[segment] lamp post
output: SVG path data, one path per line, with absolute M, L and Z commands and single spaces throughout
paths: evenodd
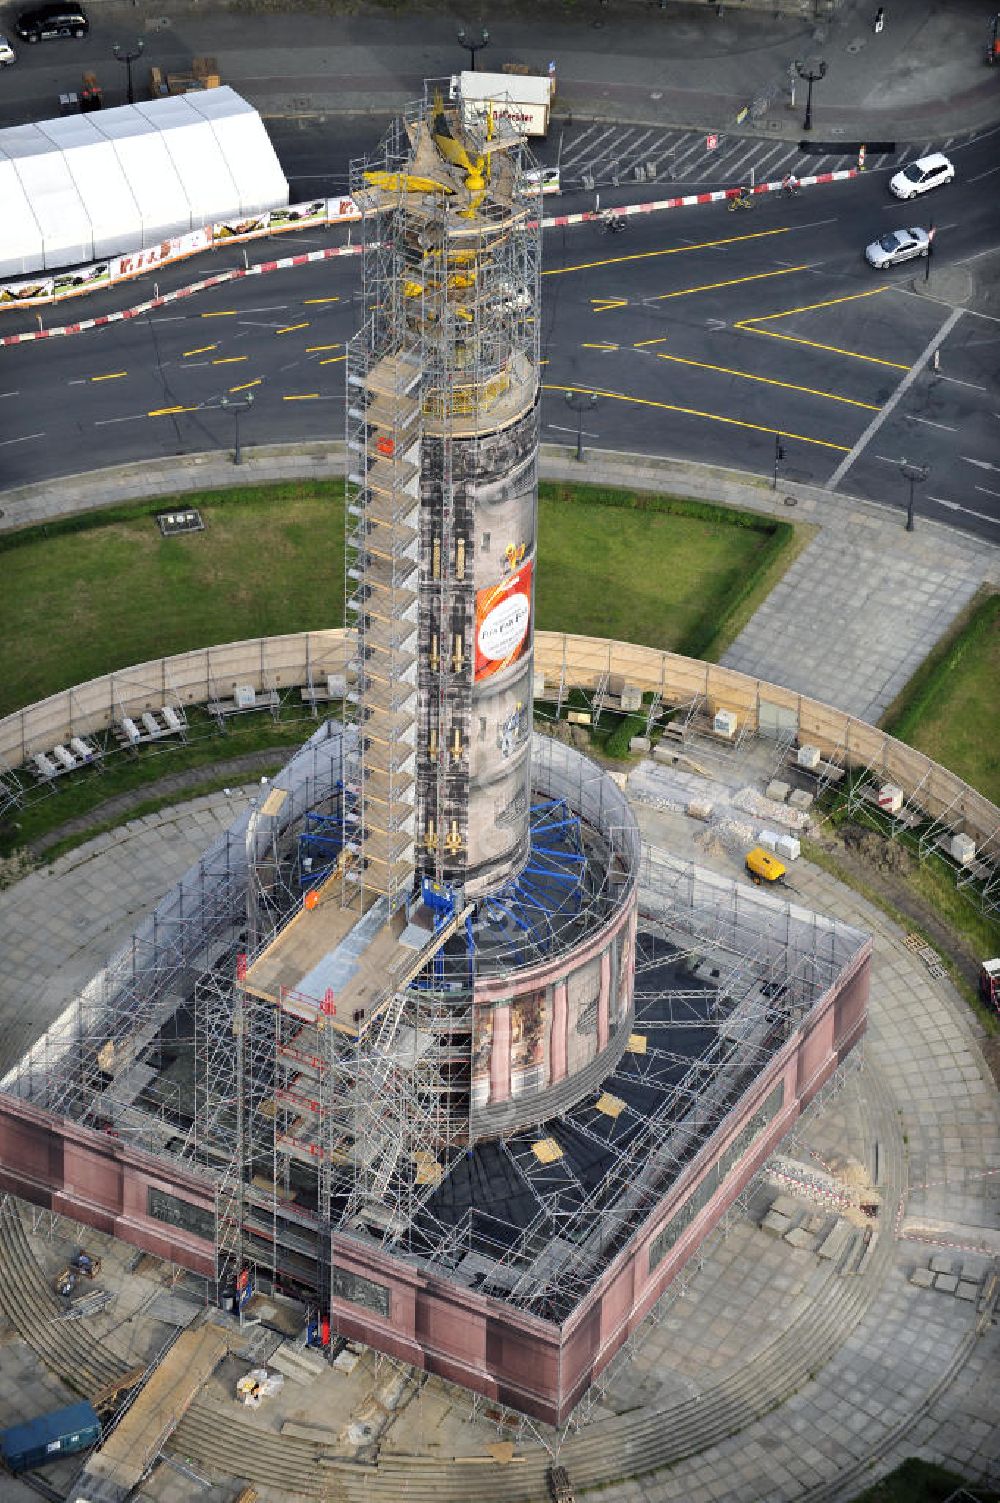
M 244 398 L 235 400 L 230 396 L 223 396 L 220 404 L 223 411 L 230 411 L 234 414 L 235 428 L 235 438 L 234 465 L 241 465 L 243 461 L 240 440 L 240 413 L 249 411 L 253 403 L 253 392 L 247 392 Z
M 827 70 L 827 65 L 825 61 L 804 63 L 797 60 L 795 66 L 798 76 L 807 82 L 807 96 L 806 111 L 803 129 L 808 132 L 812 127 L 812 91 L 814 83 L 823 79 Z
M 927 480 L 930 466 L 907 462 L 904 458 L 899 465 L 901 474 L 909 482 L 909 495 L 905 531 L 914 532 L 914 486 Z
M 127 74 L 127 103 L 130 105 L 134 104 L 134 91 L 133 86 L 132 63 L 142 55 L 144 48 L 144 39 L 138 38 L 135 44 L 135 50 L 131 51 L 124 50 L 117 42 L 113 46 L 113 52 L 115 59 L 126 66 Z
M 779 463 L 785 459 L 785 450 L 781 440 L 783 436 L 780 432 L 775 434 L 772 489 L 776 489 Z
M 488 30 L 484 27 L 481 31 L 480 40 L 470 40 L 464 28 L 458 29 L 457 40 L 460 46 L 469 51 L 471 58 L 470 71 L 476 71 L 476 54 L 488 46 L 490 39 Z
M 583 414 L 596 408 L 598 397 L 592 393 L 583 393 L 570 390 L 565 392 L 565 399 L 569 408 L 577 414 L 577 445 L 575 458 L 579 462 L 584 462 L 585 458 L 583 443 Z

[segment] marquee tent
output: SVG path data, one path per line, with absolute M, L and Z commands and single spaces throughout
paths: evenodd
M 63 268 L 156 245 L 164 239 L 207 225 L 288 205 L 288 185 L 258 112 L 230 88 L 225 87 L 0 130 L 0 278 Z

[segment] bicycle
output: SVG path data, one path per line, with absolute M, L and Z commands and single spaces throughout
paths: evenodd
M 743 189 L 728 200 L 727 205 L 728 212 L 735 212 L 738 210 L 752 210 L 754 207 L 753 197 L 748 190 Z
M 612 234 L 619 234 L 625 232 L 627 228 L 627 222 L 624 216 L 608 209 L 601 216 L 601 223 L 604 230 Z
M 790 199 L 796 197 L 801 192 L 801 187 L 797 180 L 793 179 L 787 179 L 782 181 L 781 188 L 782 197 Z

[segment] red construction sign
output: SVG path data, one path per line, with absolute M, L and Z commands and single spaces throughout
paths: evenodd
M 707 135 L 706 140 L 706 149 L 711 150 L 717 149 L 719 142 L 718 134 L 712 133 Z

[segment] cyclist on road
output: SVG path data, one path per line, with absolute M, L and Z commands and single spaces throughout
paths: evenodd
M 799 191 L 799 184 L 795 174 L 790 172 L 782 180 L 781 187 L 784 194 L 790 197 Z

